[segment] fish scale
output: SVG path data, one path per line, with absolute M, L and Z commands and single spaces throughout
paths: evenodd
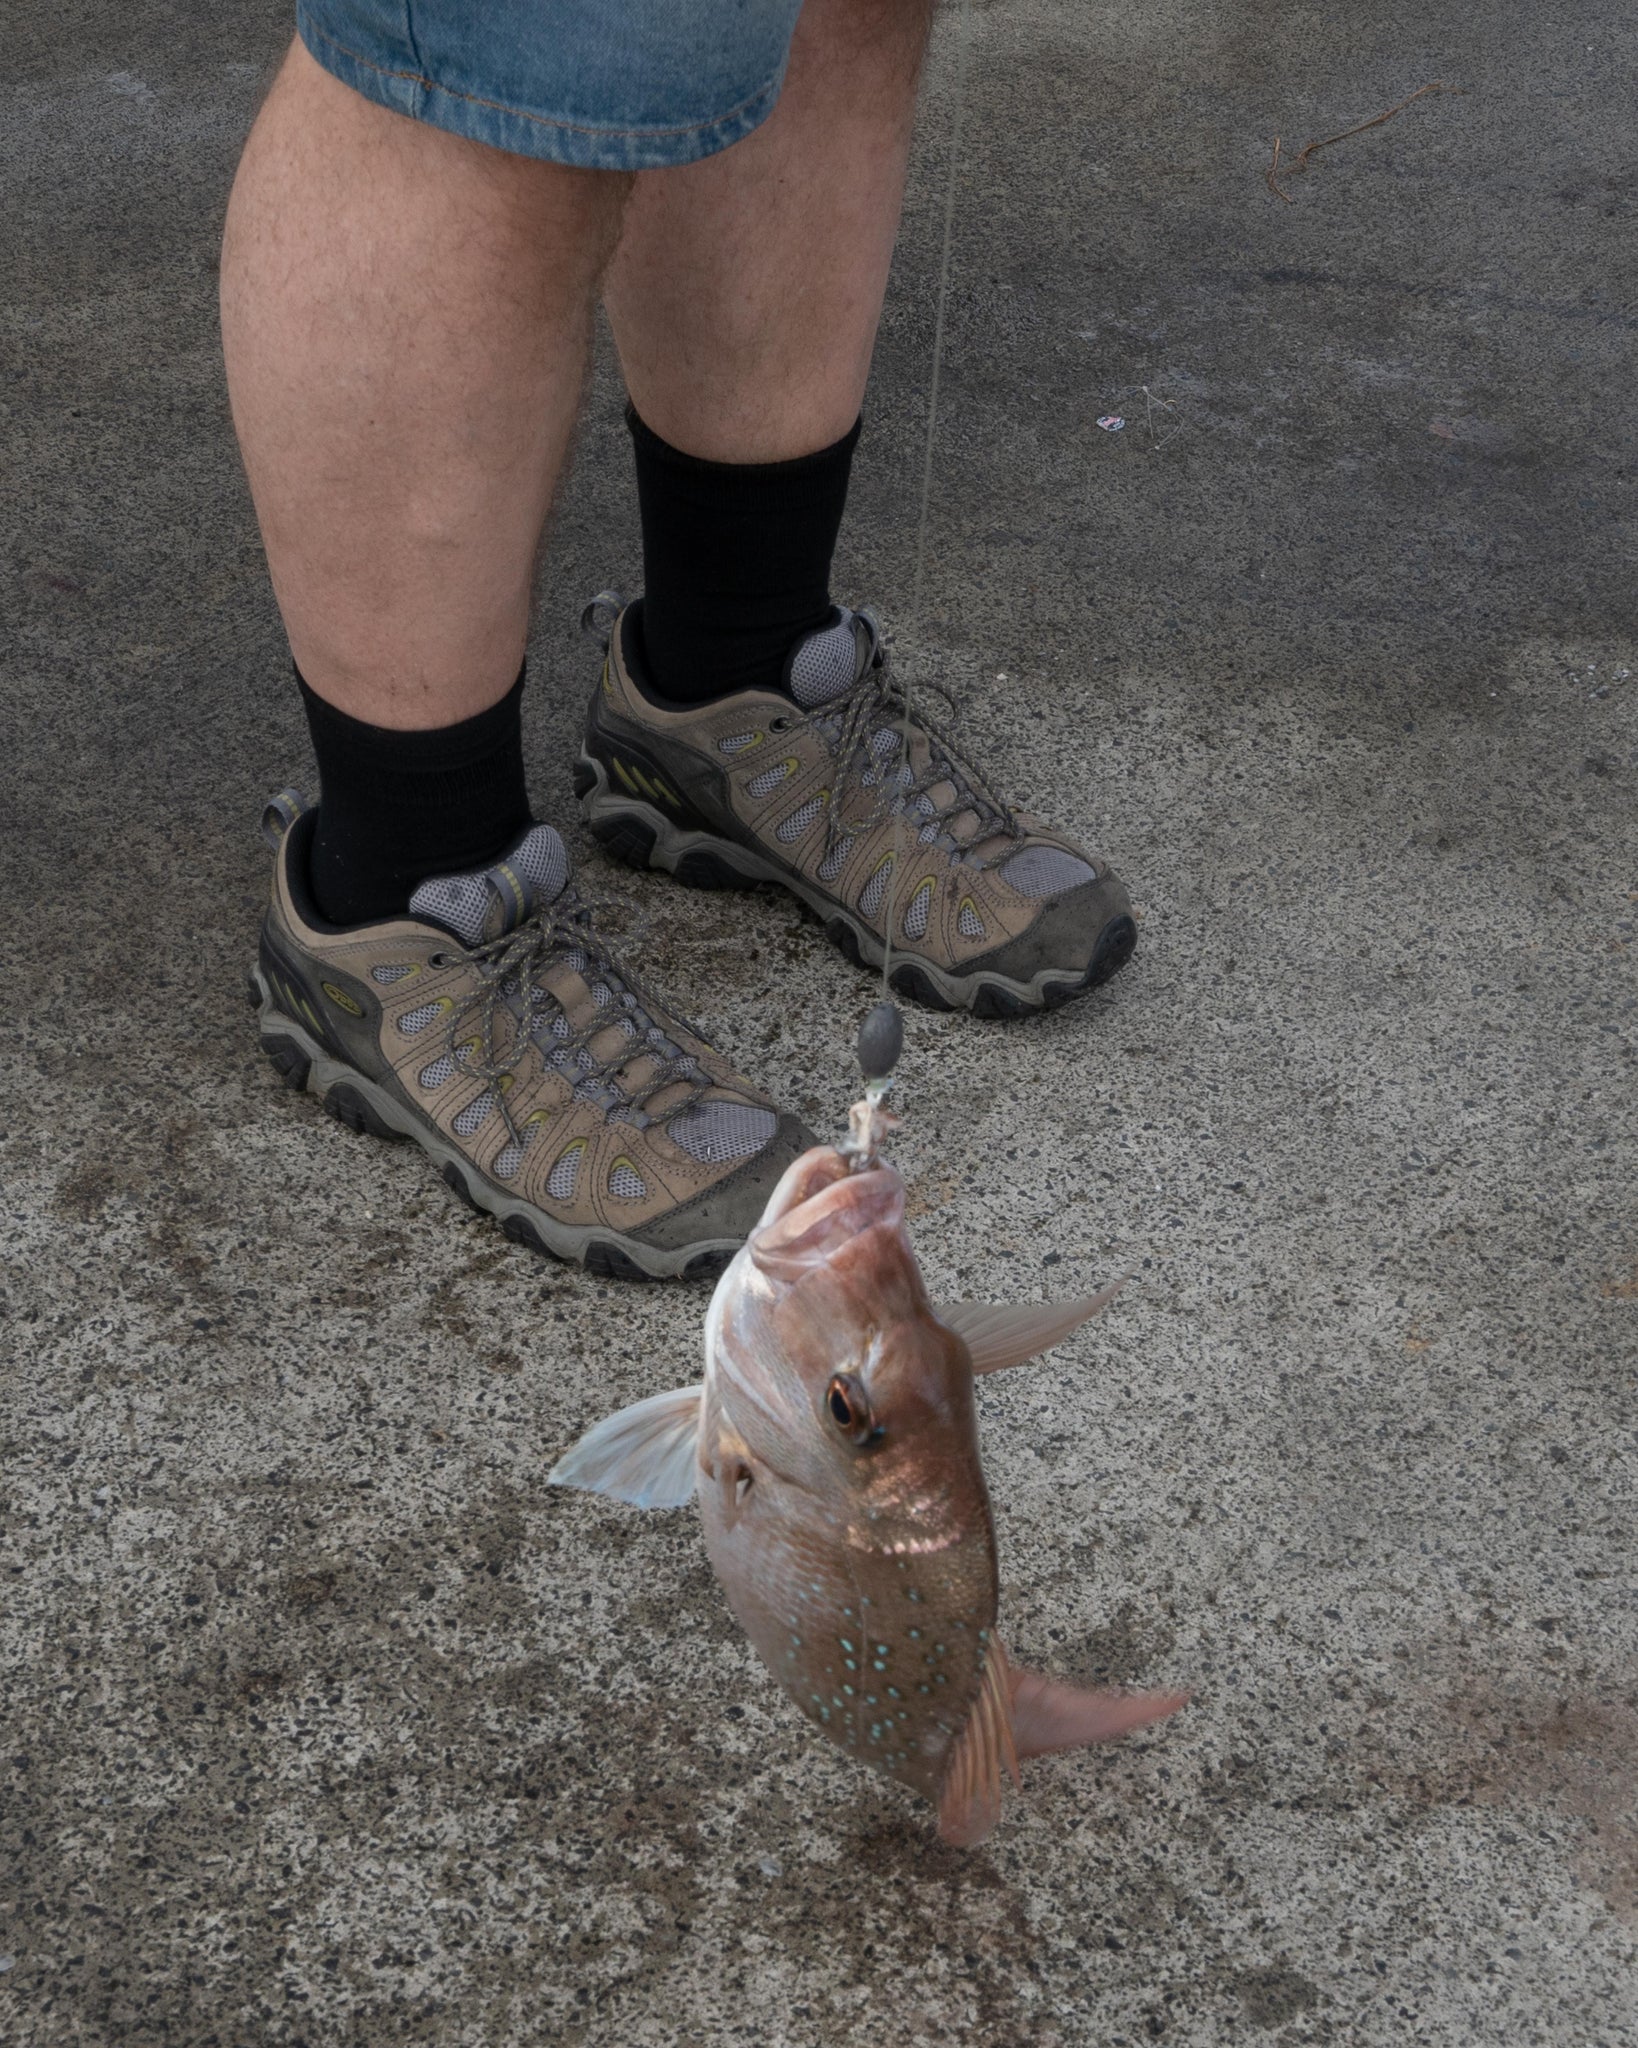
M 700 1490 L 706 1547 L 738 1622 L 795 1704 L 825 1735 L 929 1797 L 936 1796 L 948 1752 L 975 1699 L 997 1607 L 988 1512 L 955 1549 L 941 1552 L 938 1579 L 924 1590 L 908 1558 L 865 1546 L 892 1534 L 876 1521 L 852 1526 L 840 1551 L 811 1543 L 795 1520 L 801 1497 L 773 1504 L 774 1488 L 760 1480 L 767 1511 L 728 1522 L 716 1486 Z

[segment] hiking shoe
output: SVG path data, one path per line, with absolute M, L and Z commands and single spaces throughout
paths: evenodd
M 588 606 L 582 622 L 607 637 L 602 679 L 592 698 L 574 783 L 591 833 L 628 864 L 664 869 L 686 884 L 710 888 L 778 883 L 805 904 L 855 964 L 881 966 L 890 939 L 892 989 L 935 1009 L 1011 1018 L 1053 1007 L 1105 981 L 1132 955 L 1137 932 L 1126 890 L 1109 865 L 1005 802 L 950 736 L 916 710 L 911 719 L 872 615 L 839 609 L 830 624 L 797 642 L 785 665 L 788 695 L 750 690 L 701 705 L 671 705 L 654 696 L 643 673 L 640 610 L 608 593 Z
M 346 1125 L 384 1138 L 410 1137 L 441 1166 L 444 1180 L 468 1204 L 498 1217 L 507 1237 L 610 1277 L 705 1276 L 719 1272 L 758 1221 L 773 1187 L 813 1136 L 740 1079 L 695 1029 L 665 1010 L 609 952 L 574 893 L 564 842 L 551 827 L 535 824 L 493 868 L 424 881 L 400 919 L 338 929 L 320 917 L 307 890 L 307 857 L 316 815 L 288 790 L 270 802 L 263 829 L 277 850 L 273 888 L 251 984 L 263 1047 L 291 1087 L 309 1089 Z

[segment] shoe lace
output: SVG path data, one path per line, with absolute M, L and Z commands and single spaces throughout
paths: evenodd
M 965 812 L 978 819 L 969 844 L 1001 838 L 1006 844 L 984 857 L 966 856 L 976 868 L 990 868 L 1010 856 L 1027 834 L 1015 811 L 945 727 L 919 713 L 909 718 L 905 685 L 892 668 L 889 647 L 869 615 L 865 615 L 873 637 L 873 650 L 852 687 L 795 719 L 791 729 L 814 728 L 826 738 L 837 766 L 835 790 L 827 810 L 826 855 L 845 834 L 868 830 L 894 816 L 909 812 L 924 843 L 942 837 L 948 820 Z M 848 800 L 860 789 L 874 792 L 867 815 L 843 822 Z M 954 716 L 959 708 L 955 693 L 939 679 L 925 683 L 944 698 Z M 918 734 L 927 744 L 926 758 L 919 773 L 912 764 L 912 746 Z M 941 802 L 931 792 L 946 783 L 954 793 Z M 960 853 L 959 842 L 946 839 L 953 859 Z
M 503 1084 L 525 1064 L 531 1052 L 570 1081 L 574 1096 L 599 1106 L 606 1118 L 644 1128 L 655 1122 L 664 1125 L 696 1108 L 710 1090 L 724 1088 L 655 1021 L 653 1002 L 629 971 L 617 965 L 605 941 L 593 930 L 590 912 L 567 886 L 553 903 L 496 938 L 462 950 L 462 958 L 475 970 L 476 986 L 448 1015 L 446 1051 L 474 1078 L 494 1089 L 510 1138 L 524 1142 Z M 611 995 L 584 1024 L 575 1026 L 562 1002 L 543 984 L 545 974 L 558 963 L 571 965 L 590 987 L 605 986 Z M 628 1027 L 623 1045 L 610 1056 L 592 1053 L 592 1041 L 623 1024 Z M 635 1088 L 614 1077 L 646 1054 L 654 1070 Z M 661 1092 L 682 1083 L 687 1090 L 655 1117 L 646 1107 Z M 695 1026 L 679 1019 L 693 1036 L 704 1037 Z

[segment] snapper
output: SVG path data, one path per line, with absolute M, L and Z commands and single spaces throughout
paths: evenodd
M 1123 1282 L 1076 1303 L 1022 1307 L 931 1304 L 904 1228 L 904 1182 L 878 1152 L 889 1118 L 874 1086 L 854 1111 L 852 1140 L 809 1150 L 786 1170 L 757 1228 L 718 1281 L 706 1321 L 704 1382 L 639 1402 L 596 1425 L 558 1463 L 549 1477 L 644 1507 L 680 1506 L 698 1495 L 709 1557 L 738 1622 L 783 1690 L 832 1743 L 936 1803 L 940 1837 L 963 1848 L 984 1841 L 999 1819 L 1003 1772 L 1018 1782 L 1019 1759 L 1112 1738 L 1176 1711 L 1186 1694 L 1084 1691 L 1012 1664 L 997 1632 L 998 1574 L 993 1522 L 979 1455 L 973 1378 L 1035 1357 L 1107 1305 Z

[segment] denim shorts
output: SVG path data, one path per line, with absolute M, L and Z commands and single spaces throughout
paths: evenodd
M 628 171 L 683 165 L 723 149 L 756 129 L 777 102 L 801 0 L 298 0 L 297 29 L 310 54 L 337 78 L 390 109 L 499 149 L 587 168 Z

